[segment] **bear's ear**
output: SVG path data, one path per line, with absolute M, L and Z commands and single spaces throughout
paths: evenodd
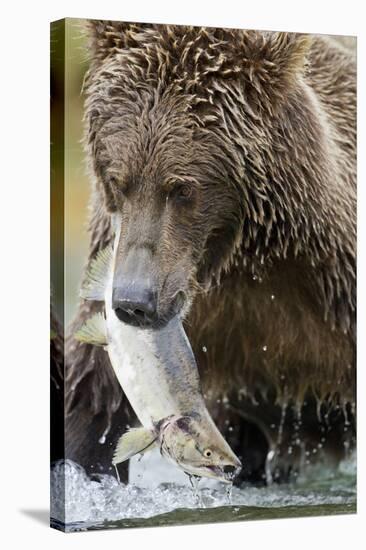
M 86 25 L 86 31 L 89 37 L 89 52 L 92 63 L 98 63 L 116 51 L 125 48 L 133 47 L 137 45 L 135 38 L 138 33 L 147 28 L 152 27 L 152 24 L 136 23 L 128 23 L 115 21 L 101 20 L 87 20 Z
M 244 32 L 242 45 L 244 57 L 243 62 L 246 80 L 256 96 L 258 100 L 269 101 L 268 107 L 281 101 L 298 82 L 306 67 L 307 56 L 311 45 L 311 36 L 292 33 L 275 32 L 261 33 L 254 31 Z

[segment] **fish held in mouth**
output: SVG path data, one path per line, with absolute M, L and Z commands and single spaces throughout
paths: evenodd
M 162 454 L 177 464 L 188 474 L 201 477 L 206 477 L 225 482 L 232 482 L 241 470 L 241 463 L 224 439 L 206 409 L 200 413 L 193 412 L 189 415 L 167 419 L 161 425 L 159 435 L 160 449 Z
M 109 356 L 114 371 L 125 394 L 143 427 L 130 429 L 119 439 L 112 464 L 118 464 L 137 454 L 143 454 L 158 446 L 162 455 L 174 463 L 188 474 L 201 477 L 208 477 L 231 483 L 241 468 L 241 463 L 217 428 L 206 407 L 201 390 L 197 365 L 180 317 L 176 315 L 164 326 L 158 329 L 150 329 L 127 325 L 117 317 L 112 307 L 112 288 L 119 234 L 117 229 L 114 245 L 100 252 L 92 263 L 81 293 L 85 299 L 103 301 L 105 313 L 95 314 L 74 336 L 81 341 L 104 347 Z
M 139 428 L 133 428 L 121 437 L 115 451 L 113 464 L 117 464 L 126 460 L 137 454 L 144 454 L 155 447 L 159 447 L 161 455 L 180 467 L 187 475 L 211 478 L 224 482 L 231 483 L 241 470 L 241 464 L 216 427 L 208 413 L 204 417 L 202 413 L 193 412 L 182 416 L 174 415 L 158 422 L 153 429 Z

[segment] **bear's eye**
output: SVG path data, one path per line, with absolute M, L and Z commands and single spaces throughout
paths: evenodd
M 173 189 L 173 194 L 177 199 L 182 200 L 187 200 L 191 198 L 193 194 L 193 187 L 187 184 L 181 184 L 177 186 Z
M 206 458 L 210 458 L 212 456 L 212 452 L 211 449 L 205 449 L 203 453 L 203 454 Z
M 115 176 L 110 176 L 109 179 L 109 184 L 115 196 L 122 198 L 125 198 L 127 193 L 127 187 L 121 183 L 117 177 Z
M 109 183 L 114 190 L 120 190 L 120 186 L 121 187 L 117 177 L 115 176 L 110 176 L 109 179 Z

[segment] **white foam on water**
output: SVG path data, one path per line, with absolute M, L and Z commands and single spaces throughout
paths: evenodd
M 54 467 L 51 474 L 51 517 L 66 524 L 84 523 L 88 526 L 97 525 L 105 521 L 135 518 L 148 518 L 178 509 L 213 508 L 221 506 L 277 507 L 288 506 L 306 506 L 324 504 L 350 504 L 355 502 L 356 494 L 356 459 L 354 455 L 334 470 L 320 466 L 310 468 L 294 483 L 259 488 L 247 485 L 239 488 L 233 487 L 229 504 L 227 493 L 227 484 L 203 479 L 200 484 L 200 505 L 195 497 L 186 475 L 152 452 L 149 458 L 145 457 L 139 462 L 133 459 L 130 470 L 130 481 L 128 485 L 121 484 L 111 475 L 96 475 L 90 478 L 80 465 L 68 460 L 58 462 Z

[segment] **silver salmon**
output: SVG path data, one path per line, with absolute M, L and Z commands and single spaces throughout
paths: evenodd
M 103 346 L 109 355 L 112 366 L 124 392 L 142 425 L 127 432 L 120 438 L 115 451 L 113 463 L 118 464 L 139 453 L 145 453 L 156 446 L 160 447 L 161 454 L 177 465 L 188 474 L 201 477 L 209 477 L 230 483 L 241 469 L 241 464 L 215 425 L 206 407 L 201 390 L 198 370 L 190 344 L 178 314 L 163 327 L 158 329 L 131 327 L 118 319 L 112 307 L 112 284 L 119 233 L 117 232 L 114 245 L 100 252 L 92 263 L 81 293 L 85 299 L 105 301 L 105 315 L 99 313 L 92 317 L 74 336 L 81 341 Z

